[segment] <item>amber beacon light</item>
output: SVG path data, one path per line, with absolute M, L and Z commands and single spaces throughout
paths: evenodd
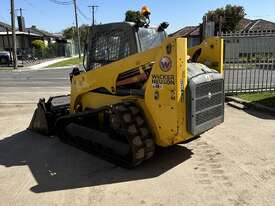
M 150 17 L 149 16 L 151 13 L 149 7 L 145 6 L 143 6 L 141 10 L 141 14 L 146 17 Z

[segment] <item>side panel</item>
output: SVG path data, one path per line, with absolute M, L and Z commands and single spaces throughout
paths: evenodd
M 168 146 L 184 140 L 192 135 L 187 132 L 186 125 L 186 98 L 187 76 L 187 43 L 186 39 L 180 38 L 168 38 L 163 44 L 158 54 L 149 79 L 146 85 L 145 100 L 145 104 L 144 109 L 148 115 L 153 119 L 150 121 L 154 123 L 154 127 L 156 142 L 159 145 L 164 146 Z M 169 58 L 171 61 L 171 67 L 169 71 L 162 71 L 160 61 L 164 58 Z
M 110 64 L 105 65 L 99 68 L 89 71 L 73 77 L 72 81 L 71 90 L 71 98 L 70 111 L 75 113 L 77 106 L 80 102 L 80 99 L 86 94 L 95 89 L 100 88 L 105 88 L 109 93 L 114 95 L 116 92 L 116 80 L 119 74 L 134 68 L 139 67 L 145 64 L 153 62 L 156 60 L 156 56 L 159 52 L 159 47 L 152 49 L 145 52 L 136 54 Z M 84 103 L 87 104 L 89 103 Z
M 106 94 L 102 94 L 93 92 L 89 92 L 84 95 L 82 95 L 81 100 L 82 106 L 84 110 L 87 108 L 99 108 L 108 105 L 120 103 L 122 101 L 135 101 L 137 98 L 133 96 L 118 96 Z

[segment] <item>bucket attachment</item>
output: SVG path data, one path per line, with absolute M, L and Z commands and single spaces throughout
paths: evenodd
M 37 105 L 37 107 L 33 115 L 32 119 L 28 128 L 29 129 L 45 135 L 48 135 L 49 133 L 49 126 L 47 118 L 47 112 L 45 103 L 45 99 L 43 98 L 44 99 L 40 99 Z
M 58 117 L 68 114 L 69 110 L 69 96 L 67 95 L 63 95 L 65 96 L 50 97 L 48 101 L 46 103 L 44 98 L 41 98 L 38 103 L 29 126 L 28 129 L 39 133 L 45 135 L 50 135 L 55 133 L 55 122 Z

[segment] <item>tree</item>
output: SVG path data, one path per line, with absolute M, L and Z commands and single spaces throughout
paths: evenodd
M 239 23 L 244 17 L 246 15 L 244 7 L 236 5 L 231 5 L 229 4 L 224 7 L 213 10 L 208 11 L 205 15 L 206 16 L 208 21 L 214 21 L 215 23 L 215 31 L 216 33 L 219 29 L 219 25 L 221 20 L 221 31 L 223 32 L 227 32 L 234 31 L 236 30 Z
M 128 10 L 127 12 L 126 10 L 125 17 L 125 21 L 132 22 L 143 22 L 145 19 L 141 14 L 139 11 Z
M 89 25 L 84 24 L 79 27 L 80 35 L 80 39 L 82 49 L 83 48 L 86 41 L 87 35 L 90 27 L 89 26 Z M 77 35 L 76 28 L 74 27 L 69 27 L 65 29 L 64 29 L 62 33 L 63 33 L 63 36 L 67 39 L 75 39 L 75 40 L 77 39 Z
M 67 39 L 73 39 L 74 37 L 74 35 L 75 27 L 69 27 L 65 29 L 62 31 L 63 36 Z
M 87 36 L 90 28 L 89 25 L 84 24 L 79 27 L 80 33 L 80 37 L 81 47 L 84 48 L 85 43 L 87 39 Z

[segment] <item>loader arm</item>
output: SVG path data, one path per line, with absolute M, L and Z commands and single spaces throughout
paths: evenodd
M 207 65 L 207 66 L 216 70 L 220 73 L 223 73 L 223 49 L 224 51 L 223 44 L 224 46 L 223 41 L 224 40 L 219 37 L 210 37 L 206 39 L 205 39 L 201 44 L 194 47 L 188 49 L 188 56 L 189 54 L 191 60 Z

